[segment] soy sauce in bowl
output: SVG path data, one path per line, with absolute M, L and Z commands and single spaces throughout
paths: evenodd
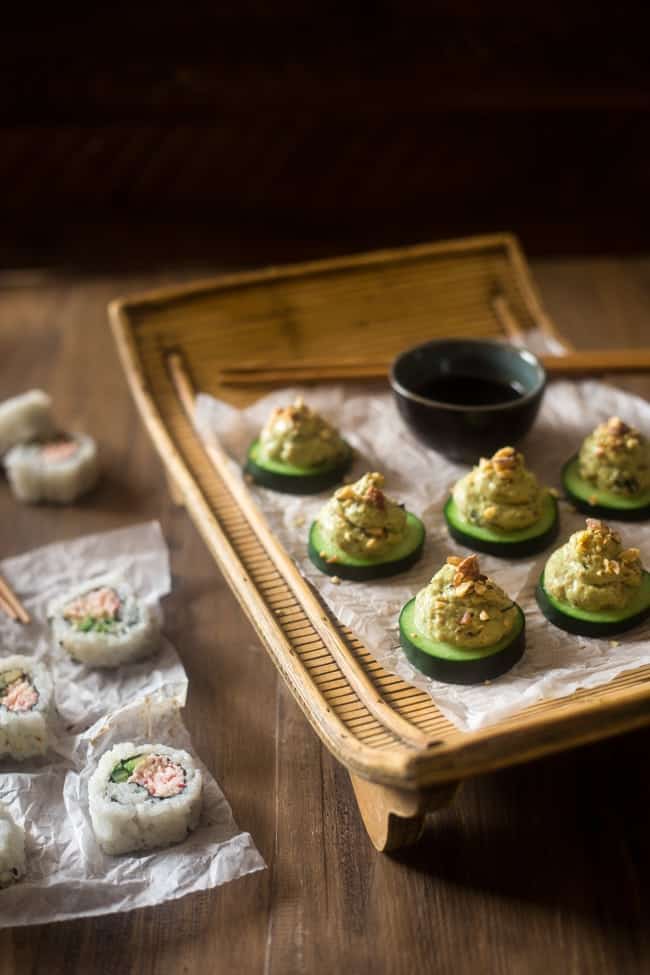
M 417 394 L 429 400 L 456 405 L 473 406 L 493 405 L 517 400 L 526 394 L 522 384 L 515 380 L 509 382 L 467 375 L 435 378 L 427 381 L 415 390 Z
M 497 341 L 449 339 L 429 342 L 409 349 L 397 356 L 391 368 L 390 382 L 399 412 L 418 439 L 454 460 L 471 463 L 505 445 L 514 445 L 528 432 L 538 412 L 546 382 L 546 373 L 533 353 Z

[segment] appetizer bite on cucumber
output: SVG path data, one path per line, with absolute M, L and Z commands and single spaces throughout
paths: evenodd
M 352 449 L 332 425 L 298 398 L 291 406 L 275 408 L 258 436 L 249 447 L 245 471 L 257 484 L 282 493 L 300 494 L 318 493 L 341 482 L 352 461 Z
M 497 451 L 492 458 L 481 458 L 479 464 L 456 484 L 444 508 L 444 515 L 450 535 L 461 544 L 474 550 L 506 558 L 527 556 L 543 550 L 555 539 L 558 529 L 558 515 L 556 499 L 549 490 L 540 486 L 534 473 L 526 468 L 523 455 L 509 445 Z
M 566 463 L 562 471 L 562 483 L 567 498 L 578 510 L 591 515 L 629 521 L 650 519 L 650 443 L 646 437 L 616 416 L 599 425 L 584 441 L 579 452 Z
M 614 635 L 634 627 L 650 616 L 650 574 L 643 569 L 638 548 L 624 548 L 620 536 L 599 519 L 587 518 L 585 529 L 573 534 L 568 541 L 550 556 L 537 586 L 536 595 L 539 607 L 548 620 L 565 631 L 590 637 L 604 637 Z
M 310 528 L 308 550 L 311 561 L 324 573 L 344 579 L 359 581 L 395 575 L 409 568 L 420 558 L 424 541 L 424 526 L 418 518 L 383 492 L 384 476 L 375 472 L 366 474 L 355 483 L 343 486 L 334 493 Z
M 403 607 L 399 620 L 400 642 L 412 664 L 428 676 L 447 683 L 472 684 L 494 679 L 509 670 L 522 657 L 525 647 L 525 620 L 523 612 L 494 581 L 481 573 L 478 556 L 471 555 L 464 559 L 453 556 L 448 557 L 447 562 L 433 577 L 430 583 Z

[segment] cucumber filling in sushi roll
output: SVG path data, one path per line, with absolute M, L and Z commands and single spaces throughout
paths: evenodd
M 340 487 L 327 503 L 310 529 L 308 547 L 309 558 L 321 572 L 344 579 L 360 581 L 392 576 L 406 570 L 420 558 L 424 542 L 425 532 L 422 522 L 400 504 L 390 498 L 383 492 L 384 478 L 382 474 L 375 472 L 366 474 L 355 483 Z
M 103 755 L 89 781 L 89 801 L 91 820 L 97 841 L 105 853 L 113 855 L 166 846 L 181 842 L 198 824 L 202 802 L 202 776 L 193 759 L 187 752 L 156 744 L 137 745 L 132 743 L 121 743 Z
M 158 623 L 148 606 L 136 596 L 132 589 L 124 580 L 110 576 L 82 585 L 70 591 L 50 604 L 49 615 L 54 638 L 63 649 L 79 662 L 94 667 L 110 668 L 141 659 L 152 654 L 158 649 L 160 637 Z
M 51 401 L 49 396 L 40 390 L 33 390 L 7 400 L 0 404 L 0 456 L 17 444 L 26 443 L 34 439 L 48 437 L 54 433 L 54 426 L 51 414 Z
M 8 887 L 15 883 L 24 876 L 26 863 L 25 854 L 25 843 L 24 830 L 15 822 L 6 808 L 0 803 L 0 889 Z
M 36 503 L 43 502 L 68 505 L 95 487 L 99 473 L 96 443 L 90 436 L 61 434 L 54 438 L 13 447 L 5 457 L 5 465 L 10 485 L 16 498 L 24 503 Z
M 340 483 L 352 460 L 352 450 L 336 429 L 299 397 L 291 406 L 275 408 L 259 435 L 250 446 L 244 472 L 259 485 L 279 492 L 304 495 L 317 493 Z
M 48 724 L 50 715 L 52 684 L 44 668 L 27 657 L 20 655 L 13 655 L 0 660 L 0 757 L 9 757 L 19 760 L 46 753 L 48 743 Z

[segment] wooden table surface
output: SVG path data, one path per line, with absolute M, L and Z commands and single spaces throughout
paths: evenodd
M 174 590 L 167 604 L 167 627 L 191 678 L 186 720 L 198 751 L 224 787 L 240 826 L 252 833 L 269 869 L 215 890 L 151 909 L 100 918 L 0 932 L 0 973 L 28 973 L 211 973 L 416 973 L 475 975 L 574 973 L 613 975 L 650 971 L 650 850 L 648 764 L 650 729 L 467 782 L 453 806 L 439 814 L 418 846 L 393 858 L 374 853 L 360 823 L 348 777 L 321 745 L 285 689 L 186 514 L 171 504 L 158 460 L 140 422 L 120 370 L 106 320 L 106 303 L 117 295 L 193 276 L 187 272 L 91 277 L 23 272 L 0 275 L 0 399 L 36 385 L 52 393 L 62 424 L 91 431 L 100 441 L 107 474 L 93 498 L 69 509 L 21 507 L 0 483 L 0 555 L 7 556 L 41 544 L 158 517 L 171 550 Z M 534 268 L 550 313 L 577 346 L 650 343 L 650 259 L 536 262 Z M 626 386 L 648 396 L 650 376 L 625 380 Z

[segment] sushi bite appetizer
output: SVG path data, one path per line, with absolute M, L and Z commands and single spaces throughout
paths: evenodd
M 565 544 L 555 551 L 547 561 L 536 590 L 537 602 L 542 612 L 551 623 L 568 632 L 593 637 L 603 637 L 617 634 L 635 626 L 650 616 L 650 574 L 643 569 L 638 548 L 624 548 L 619 534 L 611 529 L 600 519 L 587 518 L 585 529 L 574 533 Z
M 53 438 L 15 446 L 7 453 L 4 461 L 10 485 L 16 498 L 22 502 L 31 503 L 47 502 L 61 504 L 70 504 L 94 487 L 99 474 L 96 443 L 90 436 L 61 434 Z
M 22 654 L 0 658 L 0 758 L 9 757 L 19 760 L 46 753 L 48 745 L 49 722 L 52 704 L 52 686 L 50 678 L 43 666 Z
M 202 775 L 189 753 L 157 744 L 137 745 L 129 742 L 116 745 L 102 756 L 90 779 L 88 788 L 91 820 L 96 839 L 104 852 L 113 855 L 171 845 L 183 841 L 198 824 L 202 802 Z
M 444 508 L 444 515 L 450 535 L 461 544 L 475 550 L 506 558 L 527 556 L 543 550 L 555 539 L 558 529 L 558 513 L 556 499 L 548 489 L 540 486 L 534 473 L 526 467 L 523 455 L 512 447 L 506 446 L 497 451 L 491 458 L 482 458 L 472 471 L 456 483 Z
M 390 576 L 406 570 L 420 558 L 424 542 L 425 531 L 422 522 L 402 505 L 390 498 L 383 492 L 384 480 L 382 473 L 366 473 L 357 482 L 339 488 L 327 503 L 310 527 L 308 553 L 311 560 L 323 573 L 345 579 L 360 581 Z
M 650 519 L 650 440 L 616 416 L 596 427 L 583 442 L 579 452 L 566 463 L 562 471 L 562 483 L 567 498 L 579 511 L 594 516 L 629 521 Z
M 276 491 L 294 494 L 306 494 L 317 493 L 340 483 L 352 460 L 352 450 L 334 427 L 299 398 L 291 406 L 275 408 L 258 436 L 249 448 L 245 471 L 256 483 Z
M 131 587 L 122 578 L 106 577 L 81 584 L 50 603 L 48 613 L 55 641 L 76 660 L 91 667 L 110 668 L 141 659 L 154 653 L 158 648 L 160 637 L 158 623 L 148 606 L 136 596 Z
M 51 414 L 51 401 L 49 396 L 41 390 L 32 390 L 7 400 L 0 404 L 0 456 L 15 445 L 28 442 L 33 439 L 47 437 L 54 433 L 54 426 Z
M 446 563 L 433 577 L 430 583 L 403 607 L 399 620 L 400 642 L 412 664 L 428 676 L 447 683 L 472 684 L 494 679 L 509 670 L 522 657 L 525 647 L 525 620 L 523 611 L 494 581 L 481 573 L 478 556 L 471 555 L 463 559 L 450 555 Z
M 0 804 L 0 889 L 8 887 L 15 883 L 24 876 L 26 867 L 24 830 L 14 821 L 7 808 Z

